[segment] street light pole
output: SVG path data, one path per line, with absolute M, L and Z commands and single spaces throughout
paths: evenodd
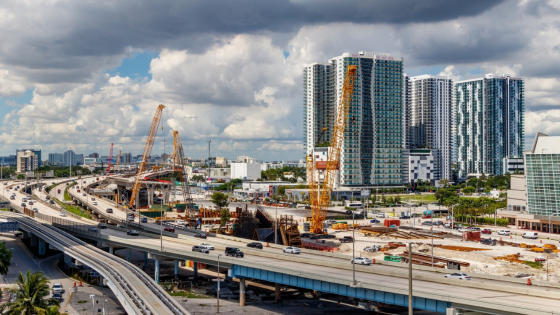
M 413 306 L 412 285 L 412 242 L 409 242 L 408 247 L 408 260 L 409 258 L 408 265 L 408 280 L 409 287 L 408 312 L 409 315 L 413 315 Z
M 161 202 L 160 215 L 160 250 L 163 251 L 163 195 L 163 187 L 160 183 L 161 194 L 162 192 L 162 198 L 160 198 Z
M 352 254 L 353 258 L 352 260 L 353 270 L 353 286 L 356 286 L 355 271 L 355 264 L 356 266 L 355 259 L 355 212 L 353 211 L 353 222 L 352 226 L 353 236 L 352 242 L 353 240 L 353 250 Z
M 219 305 L 220 287 L 220 260 L 221 254 L 218 254 L 218 271 L 217 276 L 218 274 L 217 281 L 217 313 L 219 313 Z
M 275 244 L 278 244 L 277 237 L 278 224 L 277 223 L 278 217 L 277 217 L 278 201 L 276 203 L 275 220 Z

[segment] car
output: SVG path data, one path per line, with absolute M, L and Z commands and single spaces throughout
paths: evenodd
M 53 284 L 52 289 L 53 293 L 59 293 L 61 294 L 65 292 L 64 288 L 63 288 L 62 284 L 57 282 Z
M 377 213 L 376 216 L 378 218 L 385 218 L 385 213 L 383 212 L 381 213 Z
M 439 221 L 440 220 L 436 221 L 433 221 L 433 225 L 438 226 L 440 226 L 444 224 L 443 221 Z
M 348 214 L 353 214 L 352 210 L 346 210 L 345 213 Z
M 446 275 L 444 277 L 452 279 L 465 280 L 471 280 L 470 276 L 464 273 L 454 273 Z
M 135 230 L 128 230 L 127 233 L 127 235 L 133 236 L 137 236 L 139 235 L 137 231 Z
M 91 197 L 91 201 L 94 201 L 97 200 L 93 197 Z
M 113 209 L 111 208 L 107 208 L 106 211 L 106 213 L 113 213 Z
M 290 246 L 288 247 L 287 247 L 283 249 L 283 253 L 300 254 L 301 252 L 301 250 L 299 248 Z
M 483 238 L 485 239 L 481 239 L 480 242 L 481 244 L 495 246 L 496 244 L 496 240 L 494 240 L 490 238 Z
M 91 204 L 94 205 L 95 205 L 95 206 L 99 204 L 95 201 Z
M 261 249 L 263 248 L 263 245 L 261 243 L 257 242 L 250 242 L 252 243 L 248 243 L 247 246 L 248 247 L 252 248 Z
M 367 265 L 371 265 L 373 261 L 365 257 L 356 257 L 356 258 L 351 260 L 350 262 L 356 264 Z
M 61 211 L 59 215 L 62 217 L 66 217 L 67 216 L 66 212 L 62 211 Z
M 105 223 L 99 223 L 98 226 L 100 229 L 107 229 L 107 224 Z
M 199 233 L 198 233 L 194 234 L 195 239 L 196 238 L 200 238 L 205 239 L 207 238 L 205 234 Z
M 87 194 L 85 193 L 81 194 L 84 196 L 87 196 Z
M 24 203 L 21 203 L 22 208 L 23 207 L 24 207 L 28 206 Z
M 380 221 L 376 219 L 372 219 L 371 221 L 370 219 L 370 223 L 382 223 Z
M 171 232 L 175 232 L 175 228 L 171 227 L 166 227 L 165 226 L 164 231 Z
M 421 225 L 431 226 L 432 224 L 432 222 L 430 221 L 423 221 Z
M 14 196 L 10 196 L 10 200 L 15 200 L 15 197 Z
M 29 201 L 29 205 L 34 205 L 34 202 L 33 201 Z
M 51 199 L 49 198 L 51 197 L 47 195 L 45 198 L 47 200 Z
M 498 233 L 498 235 L 509 236 L 510 236 L 511 232 L 508 230 L 499 230 Z
M 50 204 L 54 204 L 55 202 L 52 200 L 49 201 Z
M 34 212 L 38 212 L 38 208 L 34 208 L 32 209 Z
M 483 234 L 492 234 L 492 231 L 489 229 L 482 229 L 481 232 Z
M 117 228 L 126 228 L 126 226 L 119 224 L 118 223 Z
M 63 300 L 62 295 L 59 293 L 53 293 L 52 295 L 52 299 L 56 300 L 60 302 Z
M 144 217 L 142 218 L 141 219 L 141 223 L 147 223 L 148 221 L 148 219 Z
M 88 227 L 88 231 L 91 232 L 96 233 L 98 232 L 98 228 L 96 227 Z
M 198 245 L 196 245 L 192 247 L 192 251 L 195 252 L 199 252 L 208 254 L 209 253 L 209 249 L 208 249 L 204 246 Z
M 421 219 L 430 219 L 433 217 L 430 215 L 426 215 L 421 217 L 423 218 Z
M 239 257 L 244 257 L 244 253 L 238 248 L 234 247 L 226 247 L 225 250 L 225 254 L 226 256 Z
M 400 216 L 399 219 L 405 220 L 406 219 L 410 219 L 411 217 L 407 215 L 403 216 Z
M 526 232 L 522 234 L 523 239 L 524 238 L 537 239 L 538 237 L 538 233 L 536 232 Z
M 470 231 L 481 231 L 481 228 L 477 227 L 469 227 Z
M 202 243 L 200 244 L 199 245 L 199 246 L 203 246 L 209 250 L 213 250 L 215 249 L 214 246 L 208 243 Z
M 176 220 L 176 224 L 179 225 L 185 225 L 186 223 L 186 221 L 184 220 Z
M 466 228 L 464 227 L 457 230 L 460 232 L 467 232 L 471 231 L 470 228 Z

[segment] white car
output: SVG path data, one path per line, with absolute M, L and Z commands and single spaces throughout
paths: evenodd
M 176 224 L 181 225 L 185 225 L 186 223 L 186 221 L 184 220 L 176 220 Z
M 94 205 L 98 205 L 96 201 L 95 201 L 91 204 Z
M 31 209 L 35 212 L 38 212 L 38 209 L 36 208 Z
M 213 250 L 215 249 L 214 246 L 208 243 L 201 243 L 203 244 L 199 244 L 199 246 L 202 246 L 209 250 Z
M 498 235 L 509 236 L 510 236 L 511 232 L 508 230 L 499 230 L 498 233 Z
M 459 232 L 467 232 L 472 231 L 468 228 L 465 227 L 463 228 L 458 229 Z
M 449 274 L 444 276 L 444 277 L 453 279 L 466 280 L 471 280 L 470 276 L 464 273 L 452 273 L 454 274 Z
M 302 251 L 298 248 L 296 247 L 292 247 L 290 246 L 283 249 L 284 254 L 285 253 L 300 254 L 301 252 Z
M 67 216 L 65 212 L 63 211 L 61 212 L 60 213 L 61 218 L 62 217 L 66 217 Z
M 371 265 L 373 261 L 365 257 L 356 257 L 355 259 L 351 260 L 351 263 L 365 265 Z
M 54 293 L 60 293 L 60 294 L 64 293 L 64 289 L 61 283 L 54 283 L 52 287 L 53 294 Z

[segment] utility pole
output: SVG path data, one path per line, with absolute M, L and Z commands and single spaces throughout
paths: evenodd
M 208 144 L 208 160 L 207 164 L 209 168 L 210 166 L 210 162 L 211 154 L 210 150 L 211 140 L 207 140 Z
M 410 241 L 408 244 L 408 261 L 408 286 L 409 284 L 408 293 L 409 293 L 408 300 L 408 313 L 409 315 L 413 315 L 413 306 L 412 285 L 412 244 Z

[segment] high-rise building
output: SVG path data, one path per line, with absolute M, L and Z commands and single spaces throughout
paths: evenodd
M 64 154 L 60 153 L 49 153 L 48 160 L 49 165 L 63 165 L 64 163 Z
M 333 123 L 340 100 L 347 68 L 350 65 L 356 65 L 358 70 L 341 153 L 340 174 L 340 185 L 345 186 L 391 186 L 402 185 L 401 174 L 401 151 L 403 143 L 402 126 L 402 106 L 403 60 L 384 53 L 360 52 L 356 54 L 347 53 L 331 59 L 325 64 L 312 63 L 304 67 L 304 143 L 306 154 L 311 154 L 317 146 L 328 146 L 333 129 Z
M 64 153 L 64 165 L 66 166 L 75 165 L 77 164 L 76 155 L 73 150 L 69 150 L 65 152 Z
M 426 75 L 410 77 L 410 97 L 406 98 L 408 102 L 406 111 L 409 115 L 407 123 L 404 128 L 404 132 L 408 138 L 408 143 L 410 149 L 430 149 L 433 156 L 434 169 L 431 170 L 432 182 L 442 179 L 452 180 L 452 164 L 453 142 L 452 132 L 453 118 L 452 112 L 453 106 L 453 81 L 449 78 Z
M 17 150 L 16 151 L 16 157 L 18 152 L 23 152 L 30 151 L 34 153 L 35 154 L 38 161 L 38 165 L 39 167 L 42 166 L 41 154 L 41 150 L 31 149 L 19 149 Z
M 87 156 L 90 158 L 99 158 L 99 154 L 97 153 L 92 153 Z
M 28 171 L 33 171 L 38 168 L 38 162 L 39 160 L 37 155 L 31 150 L 21 151 L 23 150 L 18 150 L 17 153 L 17 173 L 24 173 Z
M 125 164 L 131 164 L 133 159 L 131 153 L 123 153 L 122 158 L 122 163 Z
M 402 100 L 402 119 L 403 141 L 403 149 L 410 149 L 410 117 L 411 91 L 410 76 L 407 74 L 403 74 Z
M 455 115 L 455 146 L 457 162 L 458 178 L 465 179 L 470 174 L 483 174 L 497 175 L 504 174 L 504 159 L 511 158 L 519 158 L 523 156 L 524 122 L 524 81 L 518 78 L 488 74 L 483 78 L 461 81 L 456 82 L 454 89 L 455 107 L 454 111 Z

